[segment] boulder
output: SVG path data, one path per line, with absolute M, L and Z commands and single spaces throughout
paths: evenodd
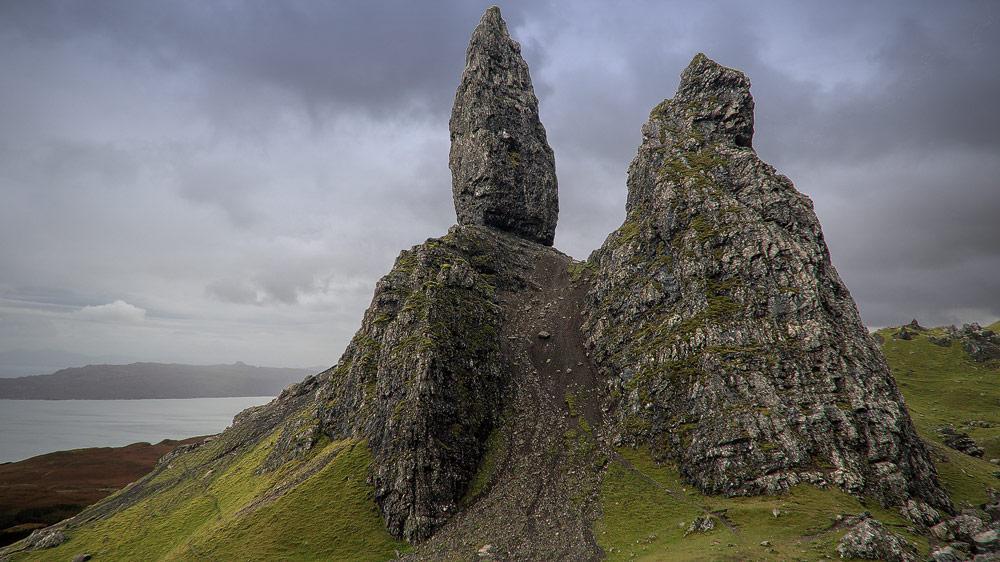
M 838 543 L 837 550 L 841 558 L 849 558 L 869 560 L 881 560 L 889 562 L 914 562 L 920 559 L 914 546 L 898 535 L 888 530 L 878 520 L 871 518 L 865 518 L 851 528 L 845 536 Z
M 982 458 L 986 452 L 966 433 L 958 431 L 953 426 L 941 426 L 938 430 L 942 437 L 944 442 L 948 447 L 974 457 Z

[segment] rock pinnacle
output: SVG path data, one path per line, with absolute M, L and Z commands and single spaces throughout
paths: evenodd
M 553 153 L 546 140 L 546 134 L 538 115 L 538 101 L 534 94 L 528 68 L 520 52 L 520 45 L 511 38 L 498 7 L 487 9 L 472 35 L 467 52 L 465 68 L 456 95 L 450 122 L 451 147 L 449 165 L 452 173 L 453 195 L 459 224 L 483 225 L 503 230 L 545 245 L 553 244 L 558 212 L 558 196 Z

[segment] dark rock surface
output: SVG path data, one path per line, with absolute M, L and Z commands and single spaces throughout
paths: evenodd
M 479 227 L 453 227 L 448 235 L 401 253 L 392 271 L 378 283 L 371 306 L 365 314 L 362 325 L 337 366 L 326 373 L 319 393 L 320 427 L 329 436 L 362 436 L 367 438 L 375 460 L 373 476 L 377 499 L 390 532 L 412 541 L 425 539 L 455 512 L 483 452 L 484 444 L 503 406 L 506 374 L 500 355 L 502 319 L 498 292 L 522 290 L 530 266 L 519 240 Z
M 950 332 L 951 336 L 959 341 L 972 360 L 979 362 L 993 361 L 1000 360 L 1000 337 L 991 330 L 985 329 L 978 324 L 964 324 L 960 329 L 951 328 Z
M 881 351 L 862 324 L 855 303 L 834 269 L 810 200 L 752 151 L 753 103 L 746 76 L 698 54 L 684 72 L 676 95 L 655 107 L 642 130 L 643 141 L 629 169 L 626 222 L 589 258 L 593 281 L 585 328 L 596 361 L 610 381 L 613 432 L 618 443 L 649 445 L 659 458 L 676 460 L 683 475 L 709 493 L 740 494 L 776 493 L 800 482 L 837 485 L 851 493 L 873 497 L 888 505 L 900 505 L 912 498 L 946 510 L 951 508 L 922 441 L 918 437 Z
M 452 172 L 453 194 L 459 224 L 488 226 L 510 232 L 545 245 L 553 243 L 558 213 L 558 200 L 554 158 L 538 115 L 538 108 L 527 66 L 521 55 L 518 43 L 511 39 L 498 8 L 492 6 L 483 16 L 470 41 L 465 68 L 455 98 L 450 122 L 451 144 L 449 163 Z
M 941 435 L 944 442 L 947 446 L 970 456 L 982 458 L 986 452 L 966 433 L 961 432 L 950 426 L 943 426 L 937 430 Z

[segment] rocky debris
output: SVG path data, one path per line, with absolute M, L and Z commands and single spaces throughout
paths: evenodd
M 642 129 L 642 142 L 629 168 L 626 220 L 588 260 L 590 289 L 585 328 L 592 357 L 610 381 L 609 436 L 617 443 L 650 447 L 657 460 L 675 460 L 683 476 L 707 493 L 740 494 L 777 493 L 801 482 L 830 485 L 898 507 L 911 498 L 949 512 L 951 507 L 923 442 L 919 439 L 880 349 L 863 325 L 854 302 L 832 264 L 812 202 L 752 151 L 753 105 L 748 77 L 698 54 L 683 73 L 676 95 L 656 106 Z
M 996 529 L 988 529 L 976 534 L 972 536 L 972 543 L 975 549 L 980 552 L 993 552 L 1000 549 L 1000 535 Z
M 945 541 L 960 541 L 968 543 L 972 541 L 972 537 L 981 532 L 987 528 L 986 524 L 977 516 L 967 513 L 963 513 L 941 522 L 930 528 L 930 534 L 939 539 Z
M 994 500 L 991 502 L 983 505 L 983 510 L 992 520 L 996 524 L 1000 524 L 1000 499 L 996 499 L 994 496 Z
M 913 522 L 928 528 L 941 520 L 941 515 L 939 511 L 925 503 L 917 501 L 911 500 L 906 501 L 904 505 L 900 508 L 904 517 Z
M 689 526 L 684 535 L 687 536 L 693 533 L 705 533 L 710 531 L 715 528 L 715 519 L 711 514 L 706 514 L 701 516 L 696 517 Z
M 841 558 L 846 558 L 870 560 L 882 560 L 890 562 L 914 562 L 919 560 L 916 548 L 900 536 L 886 529 L 882 523 L 872 517 L 866 517 L 854 525 L 838 543 L 837 550 Z
M 519 43 L 511 39 L 498 7 L 493 6 L 487 10 L 472 35 L 467 53 L 466 64 L 455 98 L 450 122 L 451 146 L 449 164 L 452 174 L 453 194 L 459 225 L 483 225 L 504 230 L 545 245 L 553 244 L 558 212 L 558 199 L 554 157 L 538 115 L 538 102 L 534 93 L 527 65 L 521 56 Z
M 986 452 L 966 433 L 958 431 L 953 426 L 943 426 L 938 429 L 939 434 L 941 435 L 946 446 L 963 453 L 975 457 L 982 458 Z
M 972 360 L 979 362 L 983 362 L 995 360 L 1000 360 L 1000 337 L 991 330 L 982 328 L 978 323 L 964 324 L 959 330 L 953 327 L 949 328 L 949 335 L 959 341 Z
M 927 329 L 919 324 L 919 322 L 915 318 L 910 321 L 905 327 L 915 331 L 922 332 L 927 331 Z
M 935 345 L 942 347 L 950 347 L 952 344 L 952 338 L 945 336 L 941 336 L 929 335 L 927 338 L 929 342 Z
M 86 562 L 90 560 L 91 560 L 92 556 L 90 554 L 84 553 L 83 554 L 79 554 L 73 557 L 72 562 Z
M 25 539 L 23 545 L 28 549 L 43 549 L 56 547 L 66 542 L 67 538 L 61 529 L 49 527 L 49 528 L 40 529 L 35 531 Z
M 477 555 L 481 558 L 492 558 L 494 554 L 494 548 L 491 544 L 486 544 L 477 551 Z
M 552 336 L 551 335 L 548 331 L 543 330 L 538 332 L 537 337 L 540 339 L 544 340 L 548 339 Z
M 536 265 L 527 282 L 529 293 L 505 293 L 502 334 L 520 334 L 516 344 L 504 348 L 512 390 L 507 398 L 509 407 L 496 434 L 502 437 L 500 446 L 492 445 L 489 456 L 497 460 L 487 487 L 478 495 L 463 499 L 465 507 L 427 541 L 417 545 L 404 559 L 408 560 L 474 560 L 481 545 L 492 544 L 497 560 L 550 560 L 597 561 L 604 558 L 592 532 L 600 510 L 599 497 L 603 467 L 616 453 L 598 438 L 603 426 L 599 400 L 604 385 L 585 353 L 578 312 L 585 298 L 585 286 L 570 287 L 569 258 L 549 248 L 531 244 Z M 540 340 L 534 337 L 542 326 L 552 333 L 549 340 Z M 524 312 L 522 304 L 529 299 L 540 305 Z M 559 371 L 569 364 L 575 364 L 572 375 Z
M 967 559 L 966 553 L 946 545 L 932 551 L 929 558 L 934 562 L 960 562 L 963 560 Z
M 893 338 L 908 341 L 913 339 L 913 334 L 908 330 L 906 326 L 901 327 L 899 331 L 893 334 Z

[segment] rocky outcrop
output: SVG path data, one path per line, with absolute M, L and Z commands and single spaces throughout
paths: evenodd
M 979 362 L 996 361 L 1000 360 L 1000 337 L 991 330 L 982 328 L 978 323 L 964 324 L 960 329 L 951 328 L 948 333 L 952 338 L 957 339 L 973 361 Z
M 870 560 L 880 560 L 890 562 L 915 562 L 920 559 L 915 547 L 897 534 L 890 531 L 879 521 L 863 514 L 838 543 L 837 550 L 842 558 Z
M 986 452 L 966 433 L 959 431 L 951 426 L 941 426 L 938 430 L 945 444 L 949 447 L 970 456 L 982 458 Z
M 375 460 L 372 475 L 377 500 L 390 533 L 414 541 L 425 539 L 454 514 L 483 453 L 484 444 L 504 404 L 505 370 L 500 357 L 502 315 L 499 300 L 500 293 L 521 290 L 528 265 L 519 240 L 483 227 L 453 227 L 448 235 L 401 253 L 392 271 L 377 284 L 373 300 L 360 328 L 338 364 L 329 371 L 318 393 L 319 423 L 323 433 L 334 438 L 349 436 L 366 438 Z
M 468 48 L 465 68 L 455 98 L 450 122 L 451 146 L 449 165 L 452 173 L 453 195 L 459 225 L 483 225 L 503 230 L 545 245 L 553 244 L 558 212 L 558 197 L 553 153 L 547 142 L 545 131 L 539 119 L 538 108 L 527 66 L 521 55 L 519 44 L 511 38 L 498 8 L 494 6 L 487 10 L 473 34 Z
M 883 504 L 900 505 L 912 498 L 946 510 L 951 510 L 924 445 L 918 437 L 882 353 L 863 325 L 852 298 L 834 268 L 810 200 L 752 151 L 753 101 L 746 76 L 698 54 L 683 73 L 677 94 L 654 108 L 642 130 L 643 141 L 629 169 L 626 221 L 589 259 L 593 287 L 587 312 L 588 346 L 610 382 L 613 435 L 618 443 L 649 445 L 659 458 L 676 460 L 683 474 L 705 492 L 731 494 L 777 493 L 801 481 L 837 485 L 852 493 L 878 498 Z

